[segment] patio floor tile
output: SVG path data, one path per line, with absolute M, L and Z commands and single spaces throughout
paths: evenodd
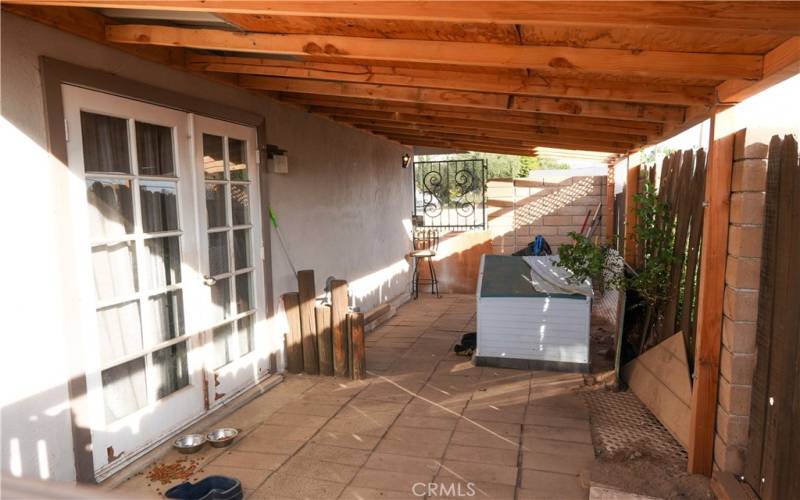
M 427 494 L 429 498 L 523 499 L 534 498 L 588 498 L 588 491 L 580 484 L 579 475 L 592 465 L 595 453 L 590 439 L 588 410 L 574 390 L 583 380 L 579 374 L 513 370 L 474 366 L 469 359 L 453 355 L 451 347 L 474 320 L 475 297 L 451 295 L 438 300 L 426 296 L 401 308 L 389 324 L 367 335 L 368 379 L 361 381 L 306 375 L 286 375 L 283 383 L 226 417 L 224 421 L 241 422 L 242 436 L 230 449 L 206 456 L 207 461 L 200 473 L 221 473 L 241 479 L 249 499 L 374 499 L 419 498 L 414 492 Z M 127 494 L 137 492 L 142 497 L 158 493 L 134 477 L 119 489 Z
M 446 451 L 444 459 L 461 461 L 510 466 L 516 467 L 518 460 L 518 451 L 513 449 L 486 448 L 482 447 L 455 445 L 451 444 Z

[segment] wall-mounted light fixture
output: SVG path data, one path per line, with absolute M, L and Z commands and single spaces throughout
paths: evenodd
M 402 157 L 402 168 L 408 168 L 411 158 L 409 154 L 408 153 L 404 153 Z

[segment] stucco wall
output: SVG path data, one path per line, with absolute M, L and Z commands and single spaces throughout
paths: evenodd
M 277 213 L 288 248 L 298 269 L 314 268 L 319 292 L 330 274 L 351 281 L 356 304 L 365 310 L 408 290 L 408 266 L 403 256 L 411 249 L 407 229 L 412 200 L 410 170 L 400 169 L 402 146 L 281 104 L 269 98 L 214 83 L 183 72 L 166 68 L 3 12 L 2 19 L 2 121 L 0 125 L 6 182 L 2 182 L 3 261 L 17 263 L 4 271 L 14 293 L 3 299 L 4 337 L 2 372 L 2 469 L 30 476 L 69 481 L 75 478 L 66 382 L 75 373 L 68 373 L 65 351 L 76 347 L 64 345 L 64 331 L 74 325 L 78 298 L 68 292 L 75 278 L 71 275 L 72 249 L 61 244 L 63 235 L 70 231 L 70 213 L 62 191 L 67 175 L 65 167 L 48 154 L 39 64 L 42 55 L 105 71 L 146 83 L 265 115 L 268 142 L 289 151 L 289 175 L 268 174 L 270 204 Z M 274 300 L 297 287 L 274 231 L 271 243 Z

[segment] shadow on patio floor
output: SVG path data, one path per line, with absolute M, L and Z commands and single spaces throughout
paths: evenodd
M 469 360 L 453 355 L 452 347 L 464 332 L 475 330 L 475 299 L 467 295 L 447 295 L 440 299 L 425 297 L 402 306 L 394 318 L 367 337 L 368 380 L 358 381 L 290 374 L 282 384 L 225 418 L 220 424 L 244 430 L 241 439 L 230 448 L 218 450 L 209 448 L 191 457 L 199 463 L 192 481 L 213 473 L 240 478 L 248 498 L 335 498 L 362 499 L 383 498 L 464 497 L 501 499 L 554 498 L 588 498 L 588 471 L 594 459 L 587 408 L 582 397 L 574 391 L 585 384 L 581 374 L 512 370 L 473 366 Z M 131 496 L 157 496 L 172 485 L 149 482 L 147 470 L 122 484 L 116 491 Z M 182 456 L 171 452 L 158 463 L 173 463 Z

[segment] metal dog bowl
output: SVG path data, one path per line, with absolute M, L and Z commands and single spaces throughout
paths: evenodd
M 187 454 L 195 453 L 201 449 L 206 440 L 205 437 L 200 434 L 187 434 L 178 438 L 174 441 L 173 445 L 180 453 Z
M 211 444 L 211 446 L 219 448 L 227 446 L 231 444 L 238 434 L 238 430 L 233 428 L 220 428 L 209 432 L 206 436 L 207 441 Z

